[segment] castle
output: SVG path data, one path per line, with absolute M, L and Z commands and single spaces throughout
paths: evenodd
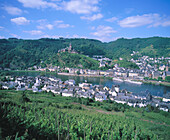
M 70 46 L 63 49 L 61 49 L 57 52 L 59 53 L 60 52 L 65 52 L 74 53 L 78 54 L 79 53 L 75 51 L 72 47 L 71 43 L 68 45 Z

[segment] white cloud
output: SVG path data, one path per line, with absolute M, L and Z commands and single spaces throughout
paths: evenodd
M 106 42 L 113 40 L 113 38 L 111 36 L 112 33 L 116 33 L 118 31 L 113 30 L 113 28 L 109 26 L 105 26 L 101 25 L 96 28 L 96 32 L 91 33 L 94 37 L 95 35 L 94 39 L 96 39 Z
M 30 31 L 25 31 L 23 32 L 28 33 L 32 35 L 40 35 L 44 33 L 40 30 L 32 30 Z
M 147 25 L 148 25 L 148 27 L 166 26 L 170 26 L 170 20 L 165 19 L 165 17 L 162 17 L 158 14 L 143 14 L 145 15 L 140 15 L 128 17 L 118 22 L 118 24 L 122 27 L 127 27 L 131 28 L 136 27 Z
M 111 17 L 113 18 L 106 19 L 106 21 L 110 22 L 114 22 L 119 19 L 116 17 Z
M 114 41 L 114 37 L 110 37 L 104 36 L 102 37 L 93 37 L 93 39 L 99 40 L 103 42 L 107 42 Z
M 53 38 L 57 39 L 61 36 L 53 35 L 45 35 L 40 38 Z
M 14 15 L 18 15 L 22 14 L 22 10 L 16 7 L 8 6 L 5 6 L 3 7 L 4 9 L 5 10 L 9 13 L 8 14 Z
M 53 1 L 58 2 L 62 0 L 50 0 Z
M 19 2 L 23 4 L 24 7 L 35 8 L 39 9 L 42 8 L 54 8 L 58 10 L 61 9 L 57 4 L 52 2 L 48 2 L 44 0 L 18 0 Z
M 11 36 L 17 38 L 22 38 L 20 36 L 16 34 L 10 33 Z
M 88 14 L 90 13 L 99 11 L 99 9 L 98 5 L 100 0 L 18 0 L 18 2 L 22 3 L 24 7 L 33 8 L 38 8 L 36 9 L 45 8 L 53 8 L 57 10 L 65 10 L 73 13 L 82 14 Z
M 57 35 L 46 35 L 48 34 L 41 36 L 41 38 L 52 38 L 57 39 L 61 37 L 66 38 L 86 38 L 88 37 L 82 36 L 80 36 L 76 34 L 72 35 L 61 36 Z
M 55 25 L 60 24 L 65 22 L 62 20 L 55 20 L 54 23 Z
M 95 14 L 92 16 L 82 16 L 79 18 L 92 21 L 103 18 L 103 15 L 99 13 L 100 14 Z
M 67 2 L 63 2 L 63 9 L 64 9 L 73 13 L 82 14 L 87 14 L 98 11 L 99 9 L 100 8 L 96 5 L 99 3 L 99 0 L 71 0 Z
M 37 26 L 38 29 L 43 29 L 48 28 L 46 29 L 52 30 L 54 26 L 51 24 L 45 24 Z
M 4 36 L 0 36 L 0 39 L 4 39 L 5 37 Z
M 36 21 L 39 23 L 44 23 L 48 20 L 46 19 L 40 19 Z
M 162 26 L 167 27 L 165 26 L 170 26 L 170 20 L 168 20 L 164 22 L 163 21 Z
M 74 27 L 68 24 L 59 24 L 55 26 L 58 28 L 63 28 Z
M 69 24 L 65 24 L 62 20 L 57 20 L 52 23 L 48 23 L 46 19 L 42 19 L 44 20 L 38 20 L 37 22 L 41 24 L 36 27 L 41 30 L 43 29 L 47 29 L 52 30 L 54 27 L 59 28 L 65 28 L 74 27 L 74 26 Z
M 75 34 L 71 37 L 76 38 L 80 38 L 80 36 L 76 34 Z
M 66 35 L 66 38 L 88 38 L 85 36 L 81 36 L 76 34 L 72 35 L 68 35 L 70 34 Z
M 80 36 L 76 34 L 72 35 L 69 35 L 69 34 L 65 36 L 53 35 L 46 35 L 48 34 L 41 36 L 41 38 L 52 38 L 57 39 L 61 37 L 66 38 L 88 38 L 84 36 Z
M 92 30 L 95 30 L 95 26 L 93 26 L 89 28 Z
M 39 30 L 45 29 L 45 26 L 38 25 L 37 28 L 37 29 L 41 29 Z
M 51 24 L 47 24 L 46 27 L 50 30 L 54 29 L 53 28 L 53 25 Z
M 56 24 L 63 23 L 63 21 L 61 20 L 56 20 L 54 23 Z
M 28 20 L 24 17 L 17 17 L 19 18 L 15 18 L 11 19 L 11 22 L 13 22 L 19 25 L 24 25 L 29 23 L 31 21 Z
M 60 20 L 56 20 L 54 23 L 54 27 L 55 26 L 58 28 L 65 28 L 74 27 L 74 26 L 69 24 L 65 24 L 64 21 Z
M 150 27 L 152 27 L 163 26 L 163 27 L 170 26 L 170 19 L 162 19 L 158 21 L 149 26 Z
M 102 37 L 107 36 L 107 37 L 111 35 L 109 34 L 116 33 L 115 29 L 114 31 L 112 27 L 108 26 L 105 26 L 101 25 L 97 27 L 96 32 L 90 33 L 95 36 Z
M 121 27 L 137 27 L 150 24 L 153 23 L 154 18 L 156 18 L 160 15 L 156 14 L 145 14 L 141 16 L 140 15 L 128 17 L 120 21 L 119 24 Z
M 0 30 L 4 29 L 4 27 L 0 26 Z

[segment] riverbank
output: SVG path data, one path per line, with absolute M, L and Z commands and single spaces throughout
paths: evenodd
M 77 76 L 90 77 L 111 77 L 109 76 L 100 75 L 96 75 L 84 74 L 77 74 L 63 73 L 58 73 L 58 75 L 72 76 Z
M 170 87 L 170 83 L 168 82 L 162 82 L 150 80 L 146 80 L 148 81 L 141 81 L 146 84 L 160 85 Z
M 97 77 L 101 77 L 111 79 L 114 77 L 112 76 L 98 75 L 83 74 L 79 74 L 78 76 L 78 74 L 64 73 L 49 72 L 39 71 L 31 70 L 27 71 L 29 70 L 12 70 L 8 72 L 27 72 L 40 73 L 40 75 L 44 75 L 48 74 L 55 75 L 72 76 L 85 77 L 95 77 L 93 78 Z M 139 81 L 146 84 L 159 85 L 169 87 L 170 87 L 170 83 L 168 82 L 162 82 L 151 80 L 145 80 L 141 81 L 141 80 Z
M 112 80 L 113 76 L 98 75 L 83 74 L 77 74 L 69 73 L 59 72 L 61 73 L 51 72 L 38 71 L 30 70 L 12 70 L 8 72 L 27 72 L 40 73 L 41 75 L 50 74 L 55 75 L 56 73 L 56 75 L 71 76 L 76 76 L 91 77 L 102 77 L 111 78 Z

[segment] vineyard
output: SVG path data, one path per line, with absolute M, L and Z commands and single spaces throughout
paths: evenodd
M 90 108 L 87 104 L 87 106 L 79 104 L 77 99 L 70 98 L 41 93 L 41 94 L 18 92 L 14 91 L 10 91 L 0 90 L 0 126 L 1 130 L 0 134 L 0 138 L 5 139 L 35 139 L 40 140 L 45 139 L 54 140 L 65 139 L 72 140 L 70 139 L 78 140 L 76 139 L 90 140 L 95 139 L 112 140 L 127 139 L 131 140 L 156 139 L 169 139 L 170 137 L 168 133 L 170 126 L 169 114 L 168 113 L 161 116 L 163 120 L 159 120 L 160 114 L 153 113 L 156 119 L 162 122 L 156 124 L 146 121 L 137 118 L 140 113 L 136 112 L 132 108 L 127 109 L 123 112 L 121 111 L 106 113 L 104 113 L 109 111 L 98 112 L 94 109 L 102 109 L 102 103 L 100 107 L 96 107 Z M 143 119 L 147 119 L 151 118 L 150 114 L 145 115 Z M 157 128 L 164 129 L 159 131 L 155 128 Z M 162 126 L 161 123 L 168 124 Z M 96 104 L 95 102 L 92 104 Z

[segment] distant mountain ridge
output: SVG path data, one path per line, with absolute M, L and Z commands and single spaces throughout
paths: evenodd
M 138 51 L 142 55 L 147 55 L 151 57 L 159 57 L 161 56 L 170 57 L 170 38 L 162 37 L 151 37 L 149 38 L 137 38 L 129 39 L 121 38 L 117 40 L 108 43 L 104 43 L 98 40 L 90 39 L 84 39 L 80 38 L 70 39 L 64 38 L 54 39 L 44 38 L 36 40 L 28 40 L 12 38 L 6 39 L 0 39 L 0 67 L 5 68 L 20 69 L 24 69 L 35 65 L 39 65 L 43 61 L 50 64 L 57 64 L 53 62 L 59 58 L 57 56 L 58 50 L 68 47 L 71 42 L 73 49 L 79 53 L 79 54 L 91 56 L 96 55 L 102 55 L 109 58 L 114 59 L 118 59 L 119 57 L 126 58 L 130 58 L 133 51 Z M 51 59 L 55 57 L 56 59 Z M 69 57 L 73 57 L 72 55 Z

